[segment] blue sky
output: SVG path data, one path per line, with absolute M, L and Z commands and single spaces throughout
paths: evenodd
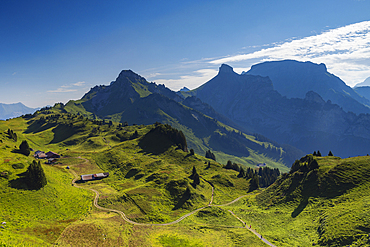
M 0 1 L 0 103 L 10 103 L 21 102 L 30 107 L 38 107 L 80 98 L 92 87 L 96 85 L 108 84 L 115 79 L 121 70 L 130 69 L 143 76 L 148 80 L 163 84 L 174 90 L 178 90 L 184 86 L 195 88 L 215 76 L 221 63 L 226 63 L 234 67 L 236 72 L 246 71 L 254 64 L 268 60 L 294 59 L 326 64 L 330 72 L 338 76 L 351 86 L 361 82 L 370 76 L 370 0 L 360 0 L 296 1 L 292 0 L 228 1 L 139 1 L 57 1 L 5 1 Z

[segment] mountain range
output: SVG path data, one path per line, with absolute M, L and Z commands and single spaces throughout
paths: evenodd
M 101 119 L 130 124 L 151 124 L 158 122 L 169 124 L 183 131 L 189 143 L 189 148 L 200 154 L 205 154 L 207 150 L 213 151 L 222 163 L 231 158 L 241 163 L 252 165 L 266 162 L 275 165 L 280 162 L 288 166 L 304 154 L 319 150 L 324 153 L 331 151 L 336 155 L 343 157 L 367 154 L 370 142 L 369 111 L 370 102 L 363 91 L 364 87 L 350 88 L 338 77 L 328 72 L 325 65 L 289 60 L 268 62 L 255 65 L 247 72 L 236 74 L 231 67 L 225 64 L 220 67 L 218 75 L 195 90 L 182 89 L 177 93 L 164 86 L 151 82 L 130 70 L 123 70 L 116 79 L 108 85 L 95 86 L 79 100 L 71 100 L 63 107 L 66 112 L 80 114 L 91 119 Z
M 357 114 L 364 113 L 370 113 L 370 102 L 368 99 L 361 96 L 348 86 L 338 77 L 328 72 L 325 64 L 317 64 L 310 62 L 302 62 L 291 60 L 285 60 L 279 61 L 266 62 L 252 66 L 250 70 L 245 74 L 253 75 L 268 76 L 273 83 L 273 88 L 283 96 L 290 98 L 304 98 L 308 91 L 313 91 L 319 94 L 325 101 L 329 100 L 333 103 L 338 105 L 346 111 L 351 111 Z
M 185 98 L 164 86 L 149 82 L 144 78 L 130 70 L 123 70 L 115 81 L 106 86 L 95 86 L 78 101 L 69 101 L 64 107 L 65 112 L 80 114 L 91 119 L 102 119 L 129 124 L 151 124 L 158 122 L 170 125 L 182 131 L 185 135 L 190 149 L 194 149 L 196 153 L 204 155 L 209 150 L 214 152 L 218 161 L 225 163 L 230 159 L 236 162 L 251 165 L 256 165 L 260 163 L 266 163 L 273 167 L 279 167 L 283 170 L 292 164 L 297 157 L 301 156 L 303 152 L 288 145 L 281 145 L 262 136 L 245 131 L 240 131 L 241 127 L 215 110 L 209 105 L 194 97 Z
M 358 155 L 367 155 L 370 142 L 369 127 L 370 115 L 362 113 L 357 115 L 352 112 L 345 111 L 341 106 L 332 103 L 337 95 L 333 99 L 328 92 L 326 102 L 318 93 L 311 90 L 305 93 L 304 98 L 287 98 L 274 89 L 274 81 L 267 76 L 253 75 L 249 72 L 241 75 L 235 73 L 229 65 L 221 65 L 218 75 L 198 88 L 187 93 L 187 95 L 195 96 L 211 106 L 243 128 L 253 132 L 259 133 L 279 143 L 286 143 L 296 147 L 309 154 L 318 149 L 325 153 L 331 151 L 337 155 L 343 157 Z M 287 61 L 277 63 L 270 63 L 276 66 L 280 65 L 284 68 L 292 64 L 307 67 L 311 74 L 327 74 L 325 65 L 315 65 L 311 63 L 303 63 Z M 322 83 L 314 82 L 318 84 L 326 84 L 325 88 L 336 88 L 345 87 L 337 77 L 326 75 L 330 78 Z M 301 76 L 305 77 L 299 69 L 297 73 L 293 70 L 288 73 L 296 74 L 290 78 Z M 362 106 L 366 113 L 368 107 L 354 100 L 350 102 L 355 102 L 354 106 Z M 282 84 L 281 88 L 289 88 Z M 357 94 L 356 98 L 360 98 L 356 92 L 350 93 Z M 287 81 L 288 86 L 293 82 Z M 250 71 L 257 71 L 253 67 Z M 272 71 L 279 71 L 278 67 Z
M 367 78 L 362 82 L 357 84 L 356 84 L 354 88 L 358 87 L 369 86 L 370 86 L 370 77 L 369 77 Z
M 20 116 L 26 114 L 32 113 L 38 109 L 36 108 L 30 108 L 19 102 L 20 103 L 8 104 L 0 103 L 0 120 L 3 120 Z
M 365 97 L 365 98 L 370 100 L 370 86 L 358 86 L 360 87 L 355 87 L 354 90 L 355 92 L 364 97 Z

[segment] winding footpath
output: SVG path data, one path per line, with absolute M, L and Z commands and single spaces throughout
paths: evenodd
M 278 247 L 274 245 L 264 238 L 263 238 L 261 234 L 257 233 L 255 230 L 250 227 L 248 228 L 246 223 L 232 212 L 233 211 L 229 210 L 227 211 L 229 212 L 241 222 L 245 225 L 245 229 L 246 228 L 249 230 L 258 237 L 264 242 L 270 246 L 274 247 Z
M 72 181 L 72 186 L 83 189 L 93 191 L 95 194 L 94 202 L 93 203 L 95 207 L 99 209 L 104 211 L 108 211 L 117 213 L 127 222 L 134 225 L 147 226 L 164 226 L 171 225 L 175 224 L 205 208 L 213 206 L 214 207 L 220 207 L 229 205 L 234 203 L 248 195 L 243 195 L 228 203 L 220 205 L 213 205 L 214 187 L 211 183 L 202 178 L 206 182 L 210 184 L 212 188 L 212 194 L 211 199 L 208 205 L 197 209 L 189 213 L 184 215 L 176 220 L 168 223 L 158 223 L 154 224 L 150 223 L 142 223 L 133 221 L 128 218 L 122 211 L 114 209 L 106 208 L 99 206 L 98 202 L 100 195 L 99 191 L 91 188 L 85 188 L 77 185 L 76 182 L 80 177 L 71 169 L 68 170 L 73 174 L 74 178 Z M 256 235 L 262 241 L 270 246 L 277 247 L 262 237 L 262 235 L 258 233 L 252 228 L 248 228 L 246 223 L 232 212 L 231 210 L 228 210 L 231 214 L 239 220 L 244 226 L 247 229 Z M 86 159 L 79 157 L 78 158 L 86 160 Z

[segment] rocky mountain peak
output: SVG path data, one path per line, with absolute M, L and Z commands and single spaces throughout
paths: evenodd
M 136 80 L 144 80 L 146 79 L 142 77 L 131 70 L 122 70 L 116 80 L 117 82 L 127 80 L 125 79 L 129 79 L 133 81 Z
M 325 64 L 323 63 L 321 63 L 318 65 L 320 69 L 321 69 L 325 72 L 327 72 L 327 68 Z
M 235 73 L 233 70 L 233 68 L 231 66 L 224 64 L 223 63 L 219 69 L 219 74 L 224 73 Z
M 189 89 L 188 88 L 184 86 L 183 88 L 178 91 L 182 92 L 186 92 L 191 90 Z

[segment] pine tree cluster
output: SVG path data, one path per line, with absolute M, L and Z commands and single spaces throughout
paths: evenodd
M 279 169 L 275 168 L 274 169 L 267 167 L 262 167 L 264 168 L 259 168 L 258 171 L 259 181 L 260 187 L 267 187 L 274 183 L 280 175 L 280 173 Z
M 212 160 L 216 161 L 216 158 L 214 154 L 209 150 L 207 151 L 206 152 L 205 157 L 210 159 L 214 159 Z
M 306 173 L 312 170 L 319 168 L 319 166 L 317 161 L 313 156 L 315 155 L 307 155 L 298 160 L 296 160 L 293 164 L 289 173 L 291 174 L 297 171 L 300 171 Z
M 241 166 L 235 163 L 233 163 L 229 160 L 225 166 L 223 167 L 227 169 L 231 169 L 239 172 L 240 173 L 236 176 L 239 178 L 251 179 L 250 182 L 250 187 L 249 191 L 252 191 L 260 187 L 267 187 L 274 183 L 280 175 L 280 173 L 279 169 L 275 168 L 263 167 L 264 168 L 255 169 L 248 167 L 246 170 Z
M 14 132 L 12 131 L 14 130 L 8 129 L 7 132 L 9 138 L 14 140 L 16 143 L 17 139 L 17 134 Z
M 150 131 L 151 132 L 158 132 L 162 134 L 167 135 L 170 140 L 174 143 L 182 150 L 186 152 L 188 152 L 188 149 L 186 140 L 185 136 L 182 131 L 176 130 L 178 129 L 173 128 L 168 124 L 158 124 L 155 128 Z

